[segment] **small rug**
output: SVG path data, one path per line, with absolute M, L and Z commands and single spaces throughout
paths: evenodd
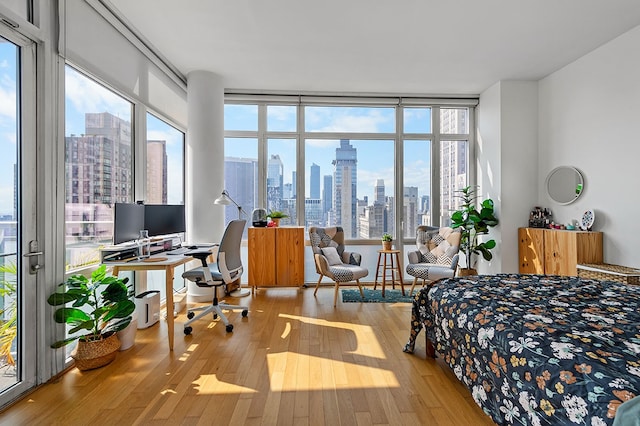
M 385 289 L 385 296 L 383 299 L 381 289 L 374 290 L 366 288 L 363 289 L 365 298 L 363 300 L 358 289 L 342 289 L 342 301 L 346 303 L 354 302 L 369 303 L 394 303 L 401 302 L 410 303 L 413 301 L 413 297 L 408 297 L 408 289 L 405 289 L 405 296 L 403 296 L 401 290 Z

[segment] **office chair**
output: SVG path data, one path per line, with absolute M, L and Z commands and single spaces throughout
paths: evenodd
M 206 258 L 212 253 L 208 250 L 193 250 L 185 254 L 200 260 L 203 266 L 183 272 L 182 277 L 194 282 L 200 287 L 214 287 L 214 293 L 212 305 L 189 309 L 187 315 L 188 320 L 184 325 L 185 336 L 191 334 L 192 330 L 191 324 L 208 313 L 213 312 L 213 319 L 219 317 L 225 325 L 227 332 L 233 332 L 233 327 L 222 310 L 242 310 L 242 317 L 246 317 L 248 313 L 248 307 L 219 303 L 217 294 L 219 288 L 240 279 L 243 271 L 240 253 L 240 245 L 246 220 L 232 220 L 227 226 L 219 246 L 216 263 L 207 264 Z M 195 311 L 201 311 L 196 316 Z

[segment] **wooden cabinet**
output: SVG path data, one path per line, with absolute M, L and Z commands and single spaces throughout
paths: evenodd
M 256 228 L 251 226 L 248 230 L 248 261 L 249 277 L 248 284 L 255 289 L 256 287 L 291 286 L 302 286 L 304 282 L 304 228 L 298 227 Z
M 519 228 L 518 232 L 519 244 L 519 273 L 526 273 L 571 276 L 577 276 L 577 264 L 592 263 L 603 263 L 603 234 L 599 232 L 555 230 L 536 228 Z

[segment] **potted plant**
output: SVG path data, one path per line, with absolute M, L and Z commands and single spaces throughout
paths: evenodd
M 495 248 L 496 244 L 495 240 L 491 239 L 487 241 L 479 241 L 479 236 L 489 234 L 489 228 L 498 225 L 498 220 L 494 214 L 494 202 L 490 198 L 480 202 L 479 206 L 480 210 L 477 209 L 478 199 L 476 190 L 469 186 L 457 191 L 458 197 L 463 201 L 460 209 L 454 212 L 451 217 L 451 228 L 461 228 L 461 234 L 460 249 L 464 254 L 466 261 L 466 268 L 460 268 L 460 275 L 474 275 L 478 273 L 475 268 L 476 262 L 474 255 L 481 254 L 484 259 L 488 261 L 492 259 L 491 249 Z
M 277 211 L 271 211 L 268 216 L 275 225 L 273 226 L 278 227 L 280 223 L 281 219 L 289 217 L 285 212 L 279 211 L 275 210 Z
M 9 262 L 8 264 L 0 266 L 0 273 L 2 277 L 0 281 L 0 298 L 3 299 L 3 303 L 0 307 L 0 366 L 8 365 L 15 366 L 15 360 L 12 353 L 14 349 L 14 341 L 17 335 L 17 303 L 16 298 L 17 296 L 16 287 L 17 265 L 13 262 Z
M 100 367 L 109 363 L 115 358 L 116 352 L 120 346 L 116 332 L 122 330 L 128 326 L 132 319 L 132 314 L 135 309 L 135 304 L 131 299 L 133 292 L 127 284 L 128 278 L 120 279 L 106 274 L 106 266 L 102 265 L 87 278 L 83 275 L 72 275 L 64 282 L 58 285 L 59 290 L 50 295 L 46 302 L 52 306 L 62 306 L 54 311 L 54 320 L 58 323 L 67 324 L 71 326 L 68 334 L 74 336 L 52 343 L 51 348 L 59 348 L 78 340 L 78 345 L 72 354 L 78 368 L 84 370 Z
M 384 233 L 381 238 L 382 243 L 384 251 L 385 250 L 391 250 L 392 246 L 392 241 L 393 239 L 391 235 L 392 234 Z

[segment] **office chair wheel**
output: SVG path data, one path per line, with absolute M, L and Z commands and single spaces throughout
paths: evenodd
M 190 335 L 192 331 L 192 327 L 190 326 L 186 326 L 188 327 L 184 327 L 184 334 L 186 335 Z
M 228 332 L 232 332 L 233 330 L 233 326 L 232 324 L 228 324 L 227 326 L 226 324 L 226 331 Z
M 247 317 L 248 313 L 248 310 L 243 310 L 241 314 L 243 318 L 244 317 Z
M 218 315 L 214 313 L 213 315 L 213 319 L 216 320 L 218 317 Z
M 188 312 L 187 314 L 187 318 L 190 319 L 192 319 L 195 315 L 195 313 L 193 312 Z

